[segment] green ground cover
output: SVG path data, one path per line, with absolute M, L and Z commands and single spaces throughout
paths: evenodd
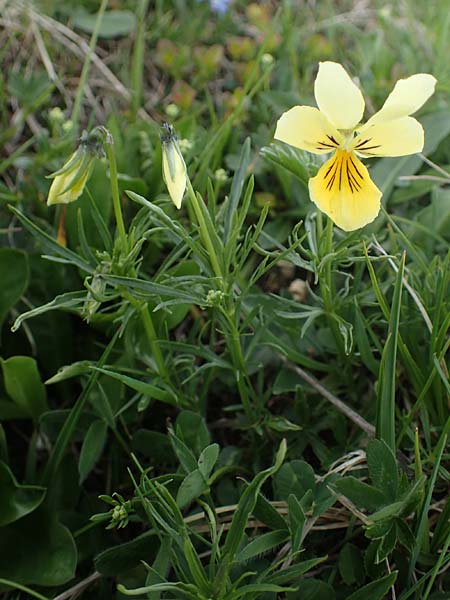
M 447 2 L 316 1 L 248 2 L 92 0 L 0 0 L 0 503 L 0 594 L 7 599 L 135 598 L 166 599 L 439 600 L 450 598 L 449 402 L 450 252 L 450 78 L 448 69 L 450 21 Z M 327 158 L 274 140 L 278 118 L 295 105 L 315 106 L 314 85 L 320 61 L 341 63 L 364 93 L 366 120 L 380 109 L 398 79 L 425 72 L 437 78 L 436 91 L 416 114 L 425 134 L 424 152 L 403 156 L 362 158 L 382 196 L 382 210 L 373 222 L 347 233 L 311 202 L 308 185 Z M 189 180 L 179 211 L 162 177 L 167 156 L 178 162 L 177 181 L 185 185 L 182 154 Z M 161 125 L 171 122 L 179 141 L 161 141 Z

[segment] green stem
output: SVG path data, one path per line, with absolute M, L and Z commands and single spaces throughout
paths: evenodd
M 23 585 L 19 583 L 8 579 L 0 578 L 0 585 L 5 585 L 24 592 L 29 595 L 40 600 L 49 600 L 48 597 L 44 596 L 28 587 Z
M 233 305 L 226 316 L 229 326 L 229 335 L 227 336 L 227 340 L 235 369 L 236 373 L 236 379 L 239 393 L 244 411 L 251 423 L 254 419 L 254 412 L 248 393 L 248 385 L 250 385 L 247 379 L 245 361 L 242 351 L 242 347 L 240 341 L 239 331 L 235 322 L 235 310 Z
M 345 353 L 342 338 L 339 329 L 338 324 L 333 316 L 334 308 L 334 299 L 335 295 L 334 284 L 332 274 L 332 264 L 331 260 L 327 260 L 323 268 L 323 273 L 320 277 L 320 287 L 325 309 L 331 330 L 333 334 L 339 354 L 343 356 Z M 325 248 L 322 256 L 326 258 L 332 253 L 333 233 L 333 222 L 328 216 L 324 234 L 325 236 Z
M 80 77 L 77 92 L 72 111 L 71 118 L 72 122 L 77 126 L 80 115 L 81 104 L 92 58 L 97 41 L 100 28 L 104 13 L 108 4 L 108 0 L 102 0 L 97 16 L 93 32 L 90 40 L 88 52 L 85 59 Z
M 332 276 L 331 261 L 327 261 L 324 268 L 324 272 L 326 287 L 328 291 L 328 299 L 331 306 L 334 293 Z M 325 232 L 325 245 L 325 257 L 332 253 L 333 229 L 333 223 L 331 219 L 327 217 L 327 222 Z
M 105 145 L 110 169 L 110 179 L 114 210 L 117 228 L 121 241 L 123 253 L 126 254 L 128 245 L 126 232 L 122 212 L 118 185 L 117 166 L 113 146 L 113 140 L 112 135 L 108 134 Z
M 140 0 L 136 15 L 138 23 L 133 55 L 131 72 L 132 88 L 132 104 L 131 108 L 133 121 L 135 120 L 141 104 L 143 84 L 142 82 L 143 74 L 145 47 L 145 34 L 146 24 L 145 17 L 149 2 L 149 0 Z
M 159 375 L 168 381 L 169 379 L 168 373 L 162 353 L 159 344 L 158 339 L 152 318 L 151 317 L 147 304 L 141 304 L 131 296 L 127 294 L 126 296 L 129 301 L 139 312 L 150 347 L 151 351 L 156 363 Z
M 222 280 L 222 273 L 216 252 L 209 233 L 199 200 L 193 188 L 189 177 L 187 177 L 187 188 L 196 216 L 200 229 L 200 234 L 208 252 L 210 261 L 216 276 Z

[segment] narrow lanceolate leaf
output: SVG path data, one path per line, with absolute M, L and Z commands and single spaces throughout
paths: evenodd
M 78 267 L 83 271 L 88 273 L 92 273 L 94 269 L 89 263 L 83 260 L 79 255 L 58 243 L 57 240 L 41 229 L 28 218 L 13 206 L 9 206 L 10 210 L 15 214 L 22 224 L 28 231 L 42 242 L 43 246 L 49 250 L 63 261 Z
M 282 584 L 293 582 L 294 583 L 305 573 L 319 564 L 323 562 L 329 557 L 324 556 L 323 557 L 315 558 L 306 560 L 275 572 L 271 575 L 269 577 L 267 581 L 271 583 Z
M 377 393 L 377 410 L 376 433 L 379 439 L 384 440 L 393 453 L 395 453 L 396 444 L 395 439 L 395 396 L 396 374 L 396 364 L 402 291 L 404 267 L 405 263 L 405 254 L 403 254 L 397 275 L 391 309 L 387 340 L 385 346 L 380 366 Z
M 198 600 L 199 596 L 196 588 L 193 584 L 174 583 L 169 582 L 165 583 L 161 583 L 133 589 L 127 589 L 121 584 L 117 585 L 117 590 L 122 594 L 130 596 L 142 596 L 142 594 L 148 594 L 152 592 L 161 592 L 168 591 L 174 594 L 172 597 L 185 598 L 189 600 Z
M 92 423 L 87 432 L 81 449 L 79 463 L 78 467 L 79 471 L 79 479 L 81 484 L 85 480 L 101 456 L 106 441 L 107 433 L 107 424 L 103 421 L 97 420 Z
M 284 168 L 290 172 L 301 181 L 306 186 L 308 182 L 310 175 L 307 162 L 310 160 L 304 151 L 295 148 L 287 144 L 273 143 L 269 146 L 263 147 L 259 153 L 268 161 Z
M 243 537 L 249 517 L 255 507 L 260 490 L 265 481 L 270 477 L 276 473 L 281 466 L 285 457 L 287 448 L 286 440 L 283 440 L 277 453 L 273 466 L 257 474 L 253 480 L 245 490 L 240 499 L 224 544 L 222 563 L 220 568 L 216 577 L 215 586 L 220 589 L 227 576 L 230 567 L 235 558 Z
M 18 330 L 24 321 L 41 315 L 46 312 L 56 310 L 64 310 L 73 312 L 77 312 L 84 305 L 86 298 L 86 290 L 81 291 L 70 292 L 56 296 L 53 300 L 45 304 L 24 313 L 23 313 L 17 317 L 11 329 L 14 332 Z
M 171 393 L 152 384 L 125 375 L 117 372 L 106 369 L 95 367 L 91 367 L 91 368 L 119 381 L 128 387 L 142 394 L 150 396 L 150 397 L 163 402 L 171 404 L 176 404 L 176 400 Z
M 243 562 L 273 550 L 288 539 L 290 534 L 284 529 L 282 530 L 275 530 L 259 536 L 250 542 L 236 557 L 237 562 Z
M 223 239 L 225 244 L 227 242 L 237 210 L 248 168 L 250 161 L 251 141 L 248 136 L 243 144 L 239 161 L 239 166 L 235 173 L 233 178 L 227 210 L 225 218 L 224 231 Z
M 415 566 L 421 549 L 424 543 L 429 519 L 428 515 L 432 499 L 433 493 L 445 448 L 447 447 L 447 442 L 450 431 L 450 416 L 447 420 L 435 449 L 433 459 L 434 464 L 432 473 L 428 483 L 426 495 L 423 502 L 418 519 L 418 525 L 415 533 L 416 539 L 416 544 L 409 563 L 409 577 L 412 578 Z

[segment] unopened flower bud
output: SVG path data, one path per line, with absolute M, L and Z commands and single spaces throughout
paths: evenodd
M 179 147 L 182 153 L 183 153 L 187 152 L 191 150 L 193 146 L 192 142 L 188 139 L 186 138 L 184 138 L 179 140 Z
M 56 124 L 61 124 L 64 120 L 64 114 L 61 108 L 59 107 L 53 107 L 49 112 L 49 117 L 50 121 Z
M 187 183 L 187 175 L 186 166 L 178 144 L 178 140 L 173 128 L 170 124 L 166 123 L 163 126 L 163 133 L 161 134 L 162 152 L 162 168 L 163 178 L 171 198 L 176 207 L 180 209 Z
M 264 53 L 261 58 L 261 62 L 263 66 L 267 67 L 272 65 L 274 61 L 274 58 L 272 54 L 268 53 Z
M 179 107 L 174 103 L 168 104 L 165 110 L 166 113 L 169 118 L 174 119 L 179 115 L 180 111 Z
M 219 290 L 209 290 L 206 297 L 206 305 L 210 307 L 216 307 L 220 305 L 223 301 L 225 296 L 223 292 Z
M 64 132 L 64 133 L 68 133 L 73 130 L 74 126 L 74 124 L 72 120 L 67 120 L 62 124 L 62 128 Z
M 47 202 L 48 205 L 59 204 L 67 204 L 76 200 L 82 193 L 93 168 L 94 158 L 101 155 L 101 145 L 95 135 L 91 137 L 85 132 L 77 149 L 60 169 L 47 177 L 53 179 L 49 192 Z
M 228 174 L 226 170 L 222 168 L 220 168 L 215 171 L 214 176 L 214 177 L 218 183 L 224 183 L 227 179 L 228 178 Z

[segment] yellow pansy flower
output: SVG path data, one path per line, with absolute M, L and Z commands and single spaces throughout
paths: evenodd
M 162 152 L 162 170 L 163 178 L 168 190 L 170 196 L 177 209 L 180 210 L 187 183 L 187 172 L 185 163 L 178 144 L 178 140 L 173 128 L 169 123 L 163 123 L 163 133 L 161 134 Z
M 360 124 L 365 106 L 363 95 L 341 64 L 329 61 L 320 63 L 315 83 L 315 96 L 318 108 L 307 106 L 296 106 L 284 113 L 278 121 L 274 138 L 304 150 L 317 154 L 333 153 L 332 157 L 322 165 L 316 176 L 309 180 L 310 199 L 341 228 L 346 231 L 351 231 L 362 227 L 373 221 L 379 213 L 381 192 L 371 180 L 367 169 L 358 157 L 404 156 L 422 151 L 424 143 L 424 133 L 421 124 L 410 115 L 416 112 L 434 92 L 436 80 L 432 75 L 420 73 L 398 81 L 381 109 L 364 124 Z

